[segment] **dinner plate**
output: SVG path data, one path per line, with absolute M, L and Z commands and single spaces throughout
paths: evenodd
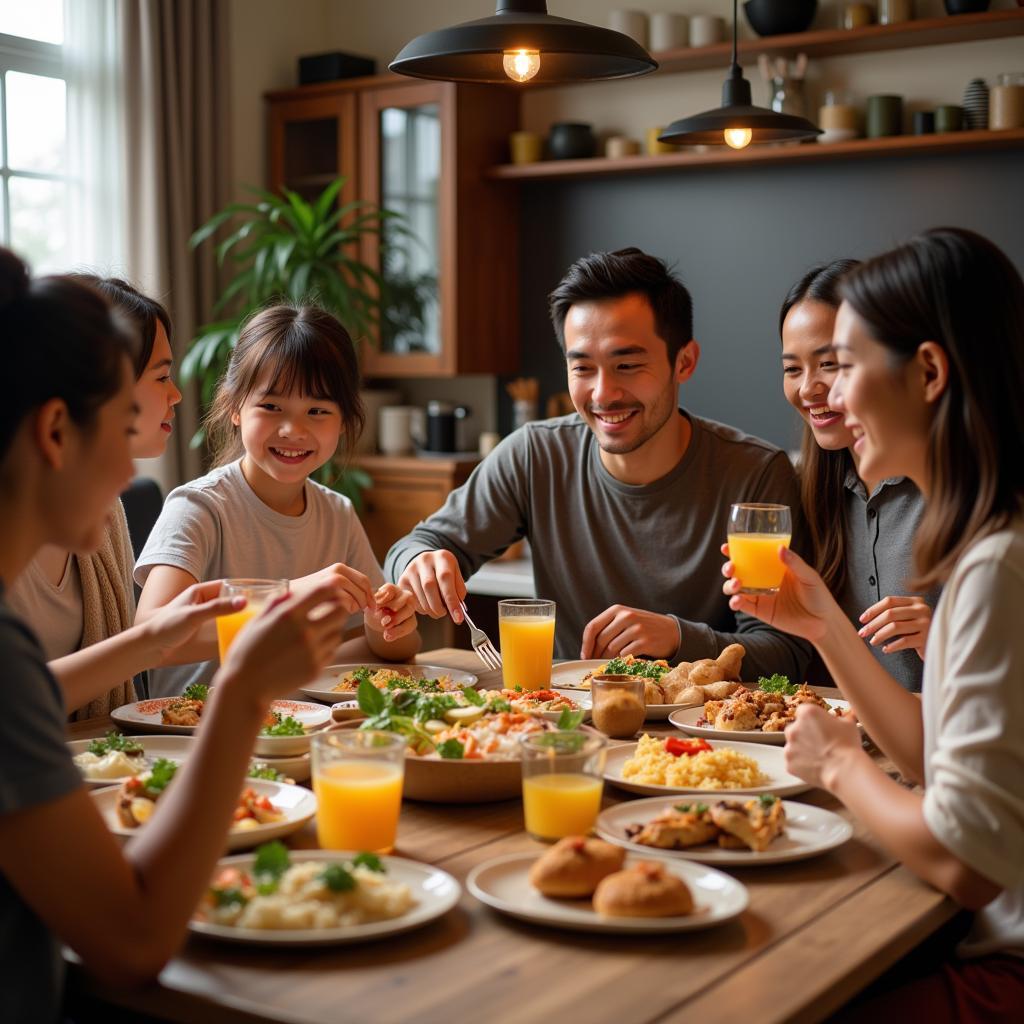
M 254 752 L 259 757 L 291 756 L 309 752 L 309 732 L 319 728 L 331 721 L 330 710 L 322 705 L 288 700 L 272 701 L 271 710 L 296 719 L 307 729 L 306 736 L 284 737 L 257 737 Z M 164 697 L 140 701 L 117 708 L 110 714 L 113 720 L 128 731 L 143 731 L 164 734 L 193 735 L 198 727 L 164 724 L 161 717 L 163 709 L 178 698 Z
M 568 691 L 569 695 L 581 692 L 589 694 L 591 689 L 581 685 L 582 679 L 588 672 L 592 673 L 606 665 L 609 659 L 561 662 L 552 666 L 551 688 Z M 652 721 L 667 720 L 674 711 L 692 707 L 692 704 L 647 704 L 646 709 L 646 719 Z
M 193 743 L 193 736 L 136 736 L 132 737 L 143 745 L 144 753 L 144 763 L 140 765 L 139 772 L 147 770 L 154 760 L 162 758 L 180 763 L 185 762 Z M 126 775 L 100 779 L 90 779 L 83 776 L 83 780 L 87 786 L 95 788 L 118 785 L 132 775 Z M 88 751 L 92 739 L 70 741 L 66 744 L 73 757 Z
M 748 892 L 740 882 L 718 871 L 690 861 L 672 860 L 654 854 L 641 857 L 631 854 L 626 857 L 627 866 L 642 860 L 659 861 L 688 885 L 694 896 L 695 912 L 691 915 L 656 918 L 636 917 L 603 917 L 594 910 L 590 900 L 562 900 L 545 897 L 529 884 L 528 874 L 538 855 L 526 853 L 509 855 L 490 860 L 473 868 L 467 879 L 467 889 L 480 901 L 498 911 L 519 919 L 573 931 L 644 934 L 688 931 L 707 928 L 729 921 L 743 912 L 748 903 Z
M 634 742 L 610 746 L 606 758 L 605 780 L 621 789 L 649 796 L 657 796 L 675 793 L 685 793 L 724 797 L 769 794 L 780 796 L 794 795 L 810 790 L 811 786 L 784 768 L 784 750 L 760 744 L 711 742 L 712 749 L 730 749 L 749 756 L 758 762 L 761 772 L 767 776 L 767 782 L 762 786 L 745 789 L 701 789 L 689 787 L 676 787 L 645 783 L 624 779 L 622 775 L 622 766 L 635 752 L 638 744 Z
M 732 740 L 783 746 L 785 742 L 785 732 L 763 732 L 759 730 L 720 730 L 707 726 L 702 726 L 695 724 L 704 715 L 704 704 L 688 709 L 675 711 L 667 718 L 672 724 L 686 734 L 711 739 Z M 849 710 L 850 705 L 846 700 L 826 699 L 827 704 L 842 711 Z
M 381 856 L 390 880 L 408 885 L 418 903 L 405 914 L 390 920 L 325 929 L 279 930 L 242 928 L 195 920 L 190 921 L 189 928 L 194 934 L 229 942 L 265 946 L 326 946 L 361 942 L 393 935 L 420 927 L 444 915 L 457 904 L 461 894 L 461 886 L 452 876 L 435 867 L 395 856 Z M 314 860 L 332 863 L 351 859 L 355 853 L 323 850 L 289 851 L 292 863 Z M 218 863 L 218 868 L 232 867 L 251 868 L 254 857 L 250 854 L 223 858 Z
M 308 753 L 283 757 L 253 757 L 252 762 L 266 765 L 275 769 L 298 783 L 307 781 L 311 776 L 311 755 Z
M 301 692 L 312 699 L 328 703 L 333 703 L 349 695 L 354 695 L 355 691 L 341 690 L 334 690 L 333 687 L 342 676 L 364 666 L 372 670 L 399 670 L 417 679 L 449 676 L 458 687 L 469 686 L 476 688 L 479 684 L 479 678 L 472 673 L 461 670 L 432 665 L 404 664 L 378 664 L 354 663 L 327 666 L 317 679 L 307 686 L 301 688 Z
M 281 821 L 261 825 L 243 830 L 233 829 L 228 833 L 226 846 L 230 850 L 243 850 L 292 833 L 299 829 L 315 815 L 317 803 L 315 795 L 309 790 L 298 786 L 264 780 L 246 779 L 244 785 L 261 795 L 267 796 L 285 815 Z M 136 828 L 126 828 L 121 824 L 117 814 L 117 803 L 120 792 L 120 786 L 112 786 L 92 791 L 91 795 L 110 831 L 123 838 L 129 838 L 139 833 L 144 824 Z M 159 813 L 159 803 L 155 813 Z
M 637 843 L 627 837 L 626 830 L 629 826 L 646 823 L 680 803 L 679 797 L 659 797 L 621 803 L 607 809 L 597 818 L 596 831 L 601 838 L 630 850 L 645 854 L 655 852 L 668 857 L 722 866 L 755 866 L 790 862 L 817 856 L 844 844 L 853 836 L 853 828 L 849 822 L 833 812 L 811 805 L 783 800 L 786 817 L 786 831 L 773 841 L 767 850 L 759 853 L 749 849 L 723 849 L 712 843 L 681 850 L 660 850 Z

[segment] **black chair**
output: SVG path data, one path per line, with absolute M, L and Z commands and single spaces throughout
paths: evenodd
M 121 499 L 126 515 L 134 558 L 137 560 L 162 509 L 163 495 L 159 485 L 156 481 L 148 478 L 136 477 L 121 495 Z M 149 693 L 147 673 L 143 673 L 135 677 L 135 687 L 141 699 L 148 698 Z M 142 589 L 135 585 L 135 598 L 137 603 Z

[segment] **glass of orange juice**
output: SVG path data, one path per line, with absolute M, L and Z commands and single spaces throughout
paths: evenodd
M 227 579 L 222 582 L 221 597 L 245 596 L 247 603 L 241 610 L 221 616 L 216 619 L 219 654 L 222 664 L 232 642 L 245 625 L 262 612 L 268 603 L 288 592 L 289 580 L 240 579 Z
M 607 740 L 603 735 L 591 732 L 557 730 L 530 734 L 521 738 L 524 812 L 526 831 L 537 840 L 552 841 L 568 836 L 589 834 L 600 811 Z
M 394 848 L 402 796 L 406 743 L 406 739 L 398 734 L 376 730 L 342 730 L 316 734 L 312 737 L 312 781 L 318 804 L 316 820 L 319 845 L 323 848 L 388 853 Z
M 761 503 L 738 503 L 732 505 L 728 531 L 729 556 L 735 571 L 735 577 L 741 582 L 741 592 L 748 594 L 765 594 L 777 592 L 786 570 L 778 552 L 780 547 L 789 547 L 792 529 L 790 508 L 784 505 Z
M 531 599 L 506 599 L 498 602 L 500 645 L 504 686 L 509 689 L 519 686 L 527 690 L 547 688 L 550 684 L 553 653 L 556 608 L 554 601 Z

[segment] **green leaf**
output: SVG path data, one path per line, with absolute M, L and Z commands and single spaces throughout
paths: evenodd
M 437 746 L 437 750 L 441 758 L 446 759 L 460 759 L 464 757 L 465 749 L 463 743 L 454 738 L 450 738 Z
M 327 866 L 320 874 L 320 878 L 329 889 L 334 892 L 350 891 L 356 887 L 357 881 L 342 863 L 334 863 Z
M 282 717 L 278 715 L 278 720 L 272 725 L 264 726 L 261 731 L 261 735 L 268 736 L 301 736 L 305 735 L 305 727 L 297 720 L 291 716 Z
M 386 708 L 386 699 L 383 693 L 367 679 L 362 679 L 359 684 L 357 691 L 357 699 L 360 709 L 369 716 L 378 714 Z
M 151 767 L 148 777 L 145 782 L 145 789 L 159 793 L 163 791 L 175 776 L 178 766 L 176 762 L 161 758 L 156 760 Z
M 562 711 L 557 722 L 557 728 L 561 731 L 571 731 L 577 729 L 582 722 L 585 715 L 585 710 L 573 710 L 565 707 Z
M 757 688 L 769 693 L 777 693 L 783 695 L 795 695 L 798 691 L 799 687 L 791 683 L 787 676 L 777 673 L 769 677 L 760 676 L 758 680 Z
M 376 853 L 363 851 L 357 854 L 352 862 L 354 867 L 363 866 L 374 872 L 381 873 L 386 873 L 386 869 L 380 858 Z
M 253 865 L 253 875 L 278 879 L 288 870 L 290 864 L 290 855 L 288 849 L 278 839 L 268 843 L 263 844 L 257 848 Z
M 231 888 L 219 889 L 214 887 L 209 890 L 214 904 L 217 908 L 221 908 L 234 905 L 245 906 L 248 900 L 239 888 Z
M 484 697 L 479 694 L 476 689 L 470 686 L 466 686 L 462 688 L 463 694 L 469 703 L 478 707 L 483 707 L 486 703 Z
M 327 186 L 318 198 L 315 203 L 313 212 L 315 221 L 323 221 L 333 206 L 344 183 L 343 179 L 337 178 Z
M 182 695 L 185 699 L 203 701 L 207 700 L 209 693 L 210 687 L 207 683 L 197 682 L 186 687 Z

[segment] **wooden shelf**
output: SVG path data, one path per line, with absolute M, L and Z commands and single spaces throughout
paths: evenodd
M 968 131 L 920 136 L 908 135 L 875 139 L 858 139 L 843 143 L 755 146 L 737 152 L 724 146 L 698 151 L 689 150 L 658 156 L 640 156 L 612 159 L 600 157 L 576 160 L 546 161 L 520 165 L 501 165 L 491 168 L 486 175 L 489 179 L 526 181 L 563 178 L 608 176 L 698 168 L 710 165 L 817 162 L 840 159 L 857 159 L 1014 149 L 1024 147 L 1024 128 L 1004 131 Z
M 835 29 L 810 30 L 806 32 L 741 40 L 737 46 L 741 64 L 752 64 L 761 52 L 773 56 L 791 56 L 803 52 L 811 58 L 951 44 L 1024 35 L 1024 8 L 914 20 L 892 25 L 872 25 L 853 30 Z M 658 73 L 671 73 L 712 68 L 727 68 L 731 53 L 731 42 L 700 48 L 687 48 L 651 54 L 659 63 Z

